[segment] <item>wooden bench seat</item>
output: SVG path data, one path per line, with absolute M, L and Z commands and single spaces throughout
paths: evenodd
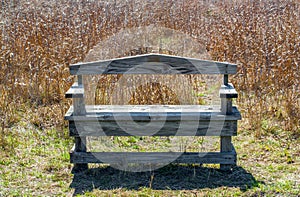
M 222 114 L 220 106 L 194 105 L 87 105 L 85 108 L 87 112 L 83 115 L 73 115 L 73 106 L 71 106 L 65 116 L 65 120 L 94 120 L 111 121 L 117 118 L 120 120 L 128 120 L 128 114 L 130 114 L 131 118 L 138 121 L 161 120 L 168 120 L 172 121 L 183 120 L 194 120 L 196 119 L 212 121 L 215 120 L 227 120 L 225 121 L 241 120 L 241 115 L 237 108 L 233 106 L 232 113 L 228 115 Z
M 74 115 L 72 105 L 66 114 L 65 119 L 69 120 L 70 136 L 151 136 L 206 136 L 233 136 L 237 135 L 237 120 L 241 120 L 241 115 L 236 107 L 233 107 L 232 113 L 229 115 L 222 114 L 219 106 L 183 105 L 98 105 L 94 106 L 86 106 L 86 113 L 83 115 Z M 130 133 L 126 132 L 122 127 L 130 131 Z

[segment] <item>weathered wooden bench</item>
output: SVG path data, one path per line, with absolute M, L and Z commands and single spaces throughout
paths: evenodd
M 242 118 L 237 108 L 232 106 L 232 99 L 237 97 L 238 95 L 232 84 L 228 83 L 228 74 L 235 74 L 237 70 L 237 66 L 233 64 L 219 62 L 207 61 L 197 59 L 173 56 L 157 54 L 147 54 L 135 56 L 95 62 L 83 63 L 74 64 L 70 66 L 70 75 L 77 75 L 77 80 L 66 93 L 66 98 L 73 98 L 73 104 L 65 115 L 65 119 L 69 121 L 69 132 L 70 136 L 75 137 L 75 144 L 70 154 L 70 160 L 74 165 L 74 169 L 81 170 L 88 168 L 88 163 L 105 163 L 106 160 L 112 163 L 120 163 L 125 161 L 129 163 L 205 163 L 220 164 L 220 168 L 224 170 L 230 170 L 232 165 L 236 165 L 236 152 L 231 141 L 232 137 L 237 135 L 237 121 Z M 85 105 L 83 78 L 84 75 L 94 75 L 96 74 L 220 74 L 224 76 L 224 82 L 220 89 L 219 94 L 221 98 L 221 102 L 220 106 L 189 105 L 97 105 L 91 106 Z M 87 152 L 86 141 L 86 136 L 131 136 L 129 135 L 139 136 L 220 136 L 220 152 L 214 152 L 130 152 Z M 136 128 L 136 122 L 146 124 L 143 130 Z M 149 121 L 157 123 L 147 127 Z M 151 133 L 153 130 L 158 132 Z

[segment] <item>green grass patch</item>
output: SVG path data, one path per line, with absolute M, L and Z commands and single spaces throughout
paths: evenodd
M 67 137 L 67 130 L 59 131 L 54 129 L 46 130 L 40 130 L 28 125 L 23 124 L 10 129 L 8 138 L 9 143 L 14 143 L 14 150 L 9 152 L 1 149 L 0 156 L 0 195 L 5 196 L 40 196 L 47 195 L 68 196 L 72 195 L 85 196 L 262 196 L 297 196 L 300 192 L 299 184 L 300 164 L 300 156 L 299 139 L 292 139 L 282 133 L 280 137 L 271 134 L 258 138 L 250 131 L 240 131 L 238 136 L 233 138 L 238 154 L 238 166 L 232 173 L 225 173 L 218 170 L 218 165 L 169 165 L 151 172 L 127 172 L 116 170 L 108 165 L 96 164 L 90 164 L 90 169 L 84 173 L 72 174 L 72 166 L 69 162 L 69 151 L 74 141 Z M 128 137 L 124 138 L 110 138 L 112 144 L 116 145 L 123 150 L 134 151 L 160 151 L 171 144 L 173 139 L 156 137 Z M 189 144 L 188 151 L 199 151 L 199 147 L 207 144 L 204 138 L 194 138 L 193 143 Z M 213 140 L 212 150 L 216 150 L 219 144 Z

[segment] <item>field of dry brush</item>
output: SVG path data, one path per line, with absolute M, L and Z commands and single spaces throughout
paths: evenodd
M 64 0 L 48 1 L 6 0 L 0 6 L 0 131 L 3 148 L 5 143 L 5 133 L 9 132 L 10 127 L 24 119 L 42 129 L 51 127 L 64 128 L 63 116 L 70 103 L 64 97 L 64 93 L 72 83 L 73 79 L 69 74 L 68 68 L 69 64 L 84 61 L 90 50 L 98 44 L 97 50 L 101 50 L 101 45 L 106 44 L 102 52 L 102 57 L 131 55 L 149 52 L 149 48 L 158 52 L 179 55 L 194 55 L 198 53 L 203 53 L 212 60 L 238 63 L 238 73 L 230 79 L 234 83 L 240 94 L 237 104 L 240 108 L 244 118 L 243 127 L 255 131 L 258 137 L 273 130 L 281 130 L 299 138 L 300 102 L 300 82 L 299 62 L 300 58 L 299 1 L 295 0 L 283 1 L 279 0 L 273 1 L 208 1 L 186 0 L 175 1 L 171 0 L 158 1 L 136 0 L 106 2 L 106 1 L 79 1 Z M 176 42 L 163 46 L 154 42 L 137 42 L 130 40 L 119 42 L 123 35 L 116 40 L 110 38 L 122 31 L 144 28 L 147 32 L 151 26 L 164 28 L 191 38 L 182 49 Z M 148 90 L 168 94 L 169 90 L 157 85 Z M 196 76 L 190 76 L 189 80 L 197 89 L 199 81 Z M 108 87 L 108 82 L 118 79 L 118 75 L 110 78 L 102 78 Z M 109 98 L 99 99 L 99 103 L 108 103 Z M 145 39 L 151 40 L 151 34 L 143 34 Z M 147 99 L 154 103 L 161 103 L 155 98 Z M 105 92 L 106 86 L 102 84 L 99 91 Z M 133 98 L 130 103 L 141 102 L 133 100 L 143 98 Z M 267 121 L 267 129 L 261 126 Z M 171 99 L 168 103 L 177 103 Z M 185 89 L 184 83 L 180 88 Z M 180 40 L 180 36 L 174 39 Z

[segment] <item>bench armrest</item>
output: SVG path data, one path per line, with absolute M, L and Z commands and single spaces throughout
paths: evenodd
M 222 85 L 219 92 L 220 98 L 238 98 L 238 94 L 234 87 L 232 83 L 228 83 L 228 85 Z
M 83 98 L 84 96 L 84 89 L 83 85 L 79 85 L 77 84 L 79 83 L 75 82 L 66 93 L 65 96 L 67 98 Z

